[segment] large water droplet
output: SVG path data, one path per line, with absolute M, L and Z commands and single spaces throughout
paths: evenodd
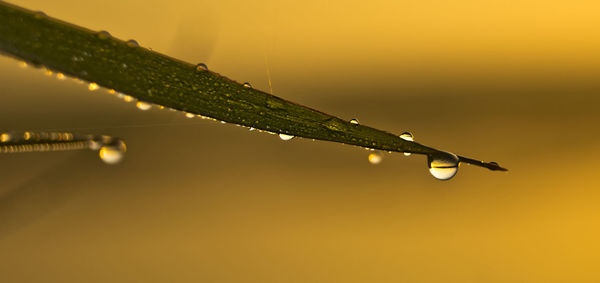
M 379 152 L 373 152 L 368 155 L 368 161 L 372 164 L 377 164 L 381 163 L 381 162 L 383 158 L 382 154 Z
M 187 113 L 184 115 L 188 118 L 192 118 L 196 117 L 196 115 L 192 113 Z
M 245 82 L 244 84 L 243 82 L 243 87 L 250 88 L 252 88 L 252 86 L 249 82 Z
M 127 41 L 126 42 L 127 46 L 132 47 L 139 47 L 139 45 L 137 41 L 132 39 L 131 39 Z
M 104 163 L 111 164 L 115 164 L 120 162 L 123 158 L 126 151 L 126 145 L 124 141 L 120 140 L 116 140 L 107 145 L 102 146 L 99 151 L 99 156 Z
M 294 137 L 293 135 L 289 135 L 281 133 L 282 134 L 279 134 L 280 139 L 286 141 L 293 139 Z
M 136 103 L 136 107 L 140 110 L 144 111 L 149 110 L 152 106 L 151 104 L 146 102 L 140 101 Z
M 448 180 L 455 176 L 458 170 L 459 162 L 459 158 L 454 154 L 447 152 L 438 152 L 428 155 L 428 164 L 430 173 L 438 180 Z
M 207 65 L 203 63 L 200 63 L 196 65 L 196 70 L 199 71 L 207 71 L 208 69 Z
M 65 80 L 66 78 L 66 77 L 62 72 L 61 74 L 60 72 L 56 74 L 56 78 L 60 80 Z
M 99 89 L 99 88 L 98 84 L 94 83 L 90 83 L 88 86 L 88 88 L 90 91 L 94 91 L 98 89 Z
M 349 121 L 351 124 L 358 125 L 359 125 L 359 121 L 356 119 L 352 119 Z

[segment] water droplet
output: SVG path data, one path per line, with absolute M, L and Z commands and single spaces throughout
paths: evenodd
M 22 68 L 26 68 L 28 66 L 27 62 L 23 61 L 22 60 L 19 64 L 20 67 Z
M 149 103 L 140 101 L 136 103 L 136 107 L 140 110 L 144 111 L 148 110 L 153 106 Z
M 30 132 L 24 132 L 23 134 L 23 138 L 26 140 L 28 140 L 32 137 L 32 133 Z
M 101 148 L 102 144 L 99 140 L 94 139 L 90 139 L 88 145 L 88 147 L 92 150 L 99 150 Z
M 45 73 L 46 75 L 50 76 L 54 73 L 49 69 L 46 69 Z
M 249 131 L 253 131 L 256 129 L 254 127 L 250 127 L 249 130 Z
M 192 118 L 196 117 L 196 115 L 192 113 L 186 113 L 185 116 L 187 118 Z
M 10 133 L 2 133 L 0 136 L 0 142 L 7 142 L 11 140 L 12 136 Z
M 139 47 L 139 45 L 137 41 L 132 39 L 131 39 L 126 42 L 127 46 L 132 47 Z
M 203 63 L 200 63 L 196 65 L 196 70 L 199 71 L 207 71 L 208 69 L 207 65 Z
M 126 151 L 126 145 L 124 141 L 120 140 L 117 140 L 102 146 L 99 151 L 99 156 L 101 160 L 108 164 L 115 164 L 120 162 L 123 158 Z
M 428 155 L 428 164 L 430 173 L 438 180 L 448 180 L 455 176 L 458 170 L 459 162 L 459 158 L 454 154 L 447 152 L 438 152 Z
M 286 141 L 293 139 L 294 137 L 293 135 L 289 135 L 281 133 L 282 134 L 279 134 L 280 139 Z
M 135 99 L 131 96 L 127 95 L 123 95 L 123 99 L 124 101 L 130 103 L 128 102 L 133 102 Z
M 97 33 L 98 38 L 103 39 L 109 39 L 107 38 L 111 37 L 110 33 L 106 31 L 102 30 Z
M 94 91 L 100 88 L 99 87 L 96 83 L 91 83 L 88 85 L 88 89 L 91 91 Z
M 410 141 L 414 141 L 414 136 L 409 132 L 403 132 L 399 137 L 403 139 L 403 140 Z M 408 152 L 404 152 L 405 157 L 406 156 L 410 156 L 412 154 Z
M 349 121 L 351 124 L 358 125 L 359 125 L 359 121 L 356 119 L 352 119 Z
M 66 76 L 62 73 L 57 73 L 56 75 L 57 79 L 61 80 L 65 80 L 66 78 Z
M 36 11 L 35 13 L 34 11 L 34 16 L 36 19 L 40 19 L 48 16 L 43 12 L 41 11 Z
M 412 133 L 408 132 L 403 132 L 399 137 L 405 140 L 410 141 L 414 141 L 414 135 L 413 137 Z
M 252 86 L 249 82 L 245 82 L 244 84 L 243 82 L 243 87 L 250 88 L 252 88 Z
M 380 152 L 373 152 L 368 155 L 368 161 L 372 164 L 378 164 L 382 162 L 383 157 Z

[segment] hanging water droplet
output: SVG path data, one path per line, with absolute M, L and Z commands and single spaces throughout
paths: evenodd
M 148 110 L 153 106 L 149 103 L 140 101 L 136 103 L 136 107 L 140 110 L 144 111 Z
M 123 95 L 123 100 L 128 103 L 131 102 L 133 102 L 135 99 L 131 96 L 127 95 Z
M 57 79 L 61 80 L 65 80 L 66 78 L 66 76 L 62 73 L 57 73 L 56 76 Z
M 12 136 L 10 133 L 2 133 L 0 136 L 0 142 L 7 142 L 11 140 Z
M 358 125 L 359 125 L 359 121 L 356 119 L 352 119 L 349 121 L 351 124 Z
M 99 88 L 98 84 L 94 83 L 90 83 L 88 86 L 88 88 L 90 91 L 94 91 L 98 89 L 99 89 Z
M 139 45 L 137 41 L 132 39 L 131 39 L 127 41 L 126 42 L 127 46 L 132 47 L 139 47 Z
M 280 139 L 286 141 L 293 139 L 294 137 L 293 135 L 289 135 L 281 133 L 282 134 L 279 134 Z
M 97 33 L 98 38 L 102 39 L 106 39 L 110 37 L 111 37 L 110 33 L 106 31 L 102 30 Z
M 53 75 L 53 71 L 49 70 L 51 69 L 46 69 L 45 73 L 48 77 L 49 76 Z
M 243 82 L 243 87 L 250 88 L 252 88 L 252 86 L 249 82 L 245 82 L 244 84 Z
M 249 131 L 253 131 L 256 129 L 254 127 L 250 127 L 249 130 Z
M 126 145 L 124 141 L 120 140 L 117 140 L 102 146 L 99 151 L 99 156 L 101 160 L 108 164 L 115 164 L 120 162 L 123 158 L 126 151 Z
M 196 115 L 192 113 L 186 113 L 185 116 L 187 118 L 192 118 L 196 117 Z
M 196 65 L 196 70 L 199 71 L 207 71 L 208 69 L 207 65 L 203 63 L 200 63 Z
M 458 170 L 459 162 L 459 158 L 454 154 L 447 152 L 437 152 L 432 154 L 428 155 L 428 160 L 427 158 L 430 173 L 438 180 L 448 180 L 455 176 Z
M 377 164 L 381 163 L 381 162 L 383 158 L 382 154 L 379 152 L 373 152 L 368 155 L 368 161 L 372 164 Z

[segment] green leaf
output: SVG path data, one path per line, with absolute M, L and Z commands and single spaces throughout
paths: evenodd
M 104 31 L 96 32 L 48 17 L 42 13 L 31 11 L 0 1 L 0 51 L 24 61 L 91 82 L 106 88 L 130 95 L 140 100 L 191 113 L 274 133 L 319 140 L 331 141 L 386 151 L 405 152 L 431 156 L 442 151 L 414 142 L 405 140 L 394 134 L 350 122 L 246 86 L 216 73 L 139 46 L 133 41 L 126 42 L 113 37 Z M 477 165 L 493 170 L 507 171 L 494 162 L 488 163 L 459 156 L 460 162 Z

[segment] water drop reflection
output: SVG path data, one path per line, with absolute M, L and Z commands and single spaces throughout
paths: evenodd
M 432 154 L 428 155 L 428 162 L 429 170 L 432 176 L 439 180 L 448 180 L 454 177 L 458 171 L 459 163 L 459 158 L 454 154 L 447 152 L 437 152 Z

